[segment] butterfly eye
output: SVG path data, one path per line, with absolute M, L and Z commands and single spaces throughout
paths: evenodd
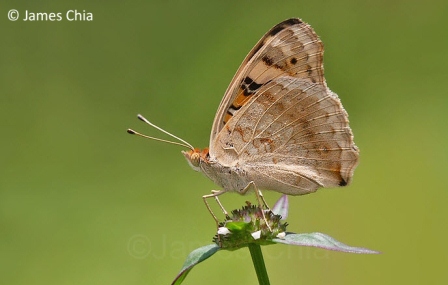
M 190 161 L 193 166 L 198 167 L 199 167 L 200 161 L 200 154 L 198 152 L 195 152 L 191 153 L 190 157 Z

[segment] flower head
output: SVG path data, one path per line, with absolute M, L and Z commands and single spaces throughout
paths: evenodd
M 263 245 L 275 243 L 272 240 L 278 236 L 284 235 L 286 230 L 287 224 L 281 222 L 282 217 L 273 213 L 271 210 L 265 210 L 258 206 L 252 205 L 247 201 L 247 205 L 232 211 L 231 216 L 227 217 L 225 221 L 220 223 L 218 231 L 213 240 L 222 249 L 234 250 L 246 246 L 250 243 L 255 243 Z

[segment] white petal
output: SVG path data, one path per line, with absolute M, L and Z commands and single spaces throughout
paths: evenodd
M 277 235 L 276 237 L 280 239 L 284 239 L 286 234 L 285 232 L 282 232 L 278 234 Z
M 261 234 L 261 230 L 254 232 L 251 234 L 254 239 L 256 240 L 260 238 Z
M 217 234 L 218 233 L 220 235 L 227 235 L 231 233 L 228 228 L 224 227 L 219 227 L 218 230 Z

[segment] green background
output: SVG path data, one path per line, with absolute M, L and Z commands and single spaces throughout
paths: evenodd
M 325 44 L 325 72 L 329 87 L 338 94 L 349 114 L 356 143 L 361 151 L 361 161 L 351 186 L 336 190 L 321 190 L 315 194 L 290 199 L 289 231 L 298 232 L 323 232 L 347 244 L 381 251 L 382 255 L 359 255 L 281 245 L 263 247 L 271 284 L 448 284 L 447 218 L 448 214 L 448 122 L 448 38 L 448 1 L 352 1 L 123 1 L 109 1 L 101 5 L 86 1 L 3 1 L 0 10 L 0 131 L 0 284 L 169 284 L 180 269 L 188 253 L 199 246 L 209 244 L 214 233 L 214 223 L 203 204 L 201 197 L 217 187 L 205 177 L 192 171 L 180 153 L 181 148 L 126 135 L 128 126 L 157 137 L 166 137 L 135 119 L 139 112 L 155 123 L 199 147 L 207 147 L 212 120 L 223 93 L 244 56 L 267 30 L 284 19 L 297 16 L 312 25 Z M 190 273 L 184 284 L 258 284 L 247 249 L 234 252 L 219 252 Z M 64 13 L 71 9 L 93 13 L 93 21 L 13 22 L 6 17 L 9 9 L 17 9 L 23 17 L 25 11 Z M 225 194 L 221 200 L 228 209 L 242 206 L 245 200 L 255 201 L 253 195 Z M 272 205 L 280 194 L 264 193 Z

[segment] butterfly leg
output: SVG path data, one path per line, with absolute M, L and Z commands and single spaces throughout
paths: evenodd
M 207 201 L 207 199 L 212 197 L 214 198 L 225 215 L 227 217 L 228 217 L 228 213 L 223 206 L 218 198 L 218 196 L 226 192 L 223 190 L 212 190 L 212 193 L 207 195 L 205 195 L 202 197 L 205 204 L 210 214 L 211 214 L 215 221 L 217 225 L 218 228 L 219 226 L 219 221 L 215 214 L 214 214 Z
M 258 204 L 262 214 L 263 220 L 264 220 L 266 225 L 270 232 L 272 232 L 272 230 L 265 216 L 265 212 L 263 208 L 262 209 L 262 204 L 266 207 L 269 212 L 270 210 L 270 209 L 265 200 L 261 192 L 262 191 L 258 189 L 253 181 L 252 181 L 240 192 L 240 194 L 244 195 L 252 188 L 254 188 L 254 191 L 257 198 Z
M 263 194 L 262 194 L 261 190 L 258 190 L 259 196 L 260 197 L 262 201 L 264 206 L 265 206 L 268 211 L 272 211 L 271 210 L 266 201 L 264 198 Z

